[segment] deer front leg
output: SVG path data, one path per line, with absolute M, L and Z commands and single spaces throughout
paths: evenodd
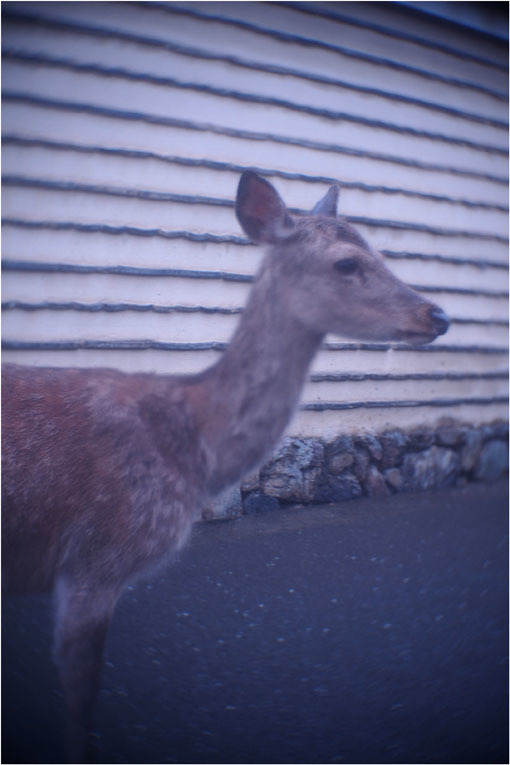
M 64 694 L 67 719 L 66 723 L 67 751 L 69 761 L 73 763 L 82 763 L 91 761 L 90 733 L 94 708 L 99 688 L 99 683 L 105 639 L 117 596 L 117 591 L 91 588 L 80 582 L 76 582 L 62 576 L 55 587 L 56 611 L 55 650 L 61 686 Z

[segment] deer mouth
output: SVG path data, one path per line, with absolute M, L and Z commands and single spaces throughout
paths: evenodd
M 435 333 L 426 335 L 426 334 L 408 332 L 400 334 L 399 341 L 403 342 L 409 345 L 424 345 L 433 342 L 437 336 Z
M 430 309 L 428 318 L 429 322 L 432 326 L 429 332 L 403 331 L 399 333 L 398 339 L 410 345 L 423 345 L 432 342 L 439 336 L 445 334 L 448 330 L 450 323 L 450 319 L 442 310 L 434 306 Z
M 407 331 L 398 333 L 397 341 L 410 345 L 419 346 L 433 342 L 441 333 L 433 332 L 428 333 L 418 332 L 412 332 Z

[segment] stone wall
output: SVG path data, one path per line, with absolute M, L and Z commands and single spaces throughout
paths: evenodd
M 356 437 L 341 435 L 331 443 L 314 438 L 285 438 L 266 463 L 262 467 L 204 511 L 203 517 L 207 519 L 235 517 L 241 514 L 267 510 L 275 510 L 284 505 L 337 503 L 363 496 L 379 497 L 398 492 L 409 492 L 463 485 L 471 481 L 494 481 L 508 472 L 508 423 L 500 421 L 478 427 L 463 425 L 452 420 L 443 420 L 436 429 L 421 428 L 406 432 L 391 430 L 377 435 L 365 434 Z

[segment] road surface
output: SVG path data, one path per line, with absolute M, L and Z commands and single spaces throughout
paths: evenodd
M 292 509 L 197 525 L 191 543 L 174 566 L 151 582 L 131 588 L 119 603 L 107 644 L 107 656 L 97 714 L 95 745 L 100 763 L 508 763 L 507 649 L 508 571 L 507 486 L 503 482 L 413 495 L 398 495 L 380 500 L 360 499 L 340 505 Z M 51 600 L 46 597 L 4 601 L 3 633 L 3 762 L 62 762 L 62 703 L 51 658 Z

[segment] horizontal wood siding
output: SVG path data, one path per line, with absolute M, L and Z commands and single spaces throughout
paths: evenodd
M 342 183 L 341 210 L 383 254 L 396 274 L 439 304 L 453 318 L 449 333 L 425 348 L 348 342 L 329 336 L 314 364 L 301 409 L 288 432 L 330 438 L 340 433 L 435 422 L 445 415 L 476 424 L 507 416 L 508 308 L 508 98 L 507 47 L 496 39 L 413 12 L 398 4 L 356 3 L 3 3 L 3 230 L 3 358 L 41 365 L 113 366 L 127 370 L 190 372 L 214 363 L 229 341 L 262 255 L 240 231 L 232 206 L 240 173 L 250 166 L 273 182 L 296 215 L 311 208 L 333 180 Z

